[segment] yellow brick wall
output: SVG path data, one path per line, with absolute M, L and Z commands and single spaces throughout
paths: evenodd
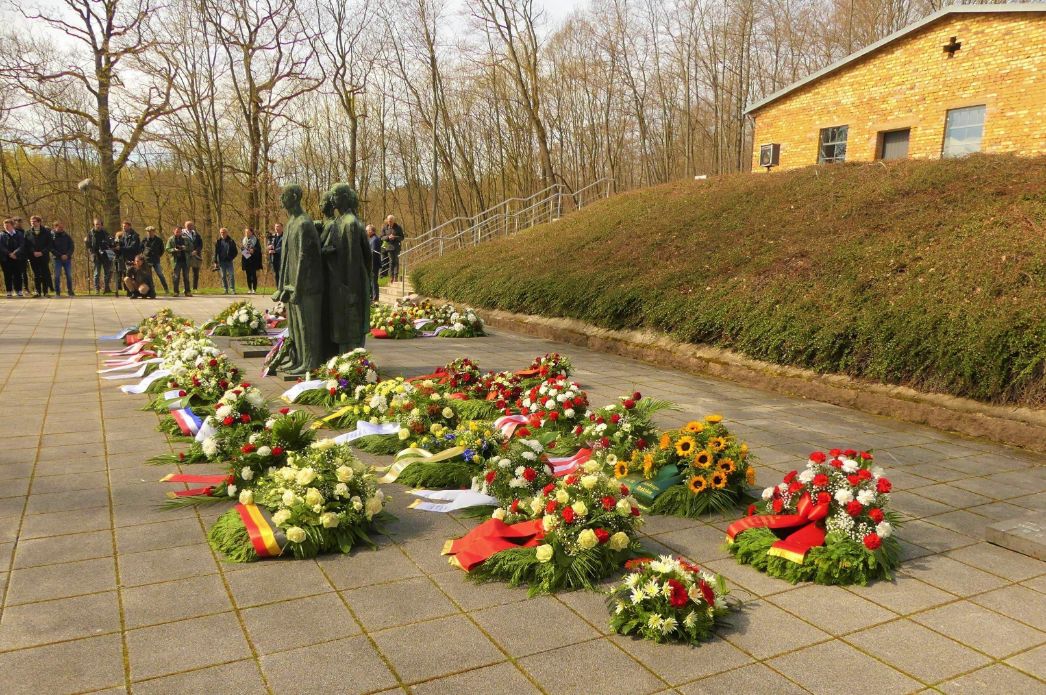
M 1010 152 L 1025 155 L 1046 154 L 1046 13 L 1018 13 L 1010 14 L 961 14 L 947 16 L 767 105 L 753 114 L 755 123 L 753 171 L 765 171 L 758 166 L 759 144 L 780 142 L 780 170 L 817 164 L 820 128 L 848 125 L 846 162 L 876 160 L 879 132 L 910 128 L 909 158 L 940 158 L 947 109 L 984 104 L 986 109 L 982 151 L 992 153 Z M 953 35 L 963 46 L 950 59 L 942 49 Z

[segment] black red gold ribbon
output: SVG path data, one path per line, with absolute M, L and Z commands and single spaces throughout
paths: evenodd
M 451 556 L 450 563 L 467 572 L 499 552 L 513 548 L 537 546 L 544 539 L 544 528 L 540 519 L 509 525 L 498 519 L 490 519 L 471 530 L 464 536 L 458 539 L 446 542 L 441 554 Z
M 804 493 L 798 502 L 796 514 L 764 515 L 754 515 L 743 518 L 729 525 L 727 531 L 727 542 L 732 543 L 738 534 L 753 528 L 784 529 L 800 527 L 783 539 L 773 544 L 768 551 L 769 555 L 783 558 L 799 564 L 804 562 L 806 554 L 811 548 L 823 545 L 826 533 L 822 520 L 828 515 L 830 503 L 815 504 L 808 493 Z
M 287 543 L 287 539 L 284 533 L 273 521 L 267 510 L 252 503 L 253 504 L 237 504 L 235 508 L 239 514 L 249 535 L 253 548 L 259 557 L 277 557 L 281 555 Z
M 234 477 L 226 474 L 212 474 L 208 475 L 188 474 L 169 474 L 160 480 L 160 482 L 185 483 L 203 483 L 205 486 L 183 490 L 166 493 L 168 497 L 175 498 L 208 495 L 213 493 L 216 485 L 221 484 L 229 485 L 234 481 Z

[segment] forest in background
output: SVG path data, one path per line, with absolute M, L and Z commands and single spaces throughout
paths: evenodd
M 399 216 L 410 238 L 447 218 L 476 213 L 512 196 L 527 195 L 556 182 L 574 190 L 608 176 L 619 191 L 705 174 L 745 171 L 750 165 L 750 127 L 743 108 L 750 103 L 940 8 L 941 0 L 597 0 L 553 24 L 533 0 L 170 0 L 61 0 L 15 3 L 4 8 L 5 29 L 0 48 L 0 192 L 7 213 L 63 220 L 78 240 L 96 214 L 114 231 L 119 217 L 131 219 L 139 231 L 151 223 L 168 236 L 172 227 L 191 217 L 210 239 L 221 225 L 238 234 L 246 224 L 264 231 L 281 216 L 278 187 L 294 180 L 307 188 L 309 209 L 334 181 L 350 181 L 360 192 L 363 219 L 377 224 L 387 213 Z M 76 185 L 87 178 L 93 185 L 83 192 Z

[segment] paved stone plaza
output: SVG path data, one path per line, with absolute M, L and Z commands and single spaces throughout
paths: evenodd
M 151 302 L 91 298 L 6 300 L 0 303 L 2 430 L 0 434 L 0 521 L 3 597 L 0 624 L 0 693 L 121 692 L 148 693 L 528 693 L 901 693 L 935 689 L 947 693 L 1046 693 L 1046 563 L 982 542 L 986 523 L 1046 508 L 1046 458 L 846 409 L 769 394 L 549 342 L 505 334 L 470 340 L 373 341 L 369 346 L 385 373 L 421 374 L 458 356 L 471 356 L 485 369 L 523 368 L 534 356 L 556 350 L 569 355 L 595 406 L 634 390 L 675 401 L 683 409 L 659 420 L 668 427 L 717 411 L 757 455 L 759 486 L 775 483 L 812 450 L 839 446 L 872 449 L 895 485 L 894 506 L 910 518 L 900 533 L 907 557 L 897 582 L 851 588 L 791 585 L 736 564 L 722 549 L 724 517 L 702 522 L 650 516 L 644 528 L 650 547 L 681 554 L 726 576 L 745 607 L 715 641 L 694 649 L 607 636 L 607 613 L 599 594 L 573 593 L 528 600 L 524 590 L 470 583 L 439 554 L 444 540 L 461 534 L 473 521 L 411 510 L 403 486 L 387 486 L 398 521 L 388 526 L 377 550 L 305 561 L 268 561 L 236 566 L 219 561 L 206 542 L 206 528 L 226 505 L 175 511 L 158 508 L 170 486 L 156 481 L 173 469 L 143 465 L 144 459 L 171 449 L 153 414 L 139 411 L 146 398 L 120 394 L 117 382 L 98 379 L 97 335 L 113 332 L 166 305 L 201 322 L 228 304 L 223 297 Z M 259 385 L 274 399 L 287 385 L 269 378 Z M 237 360 L 256 376 L 260 360 Z

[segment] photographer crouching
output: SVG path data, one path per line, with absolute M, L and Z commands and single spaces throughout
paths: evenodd
M 144 256 L 139 254 L 134 259 L 132 264 L 127 268 L 123 283 L 128 292 L 130 299 L 155 299 L 156 295 L 152 271 Z

